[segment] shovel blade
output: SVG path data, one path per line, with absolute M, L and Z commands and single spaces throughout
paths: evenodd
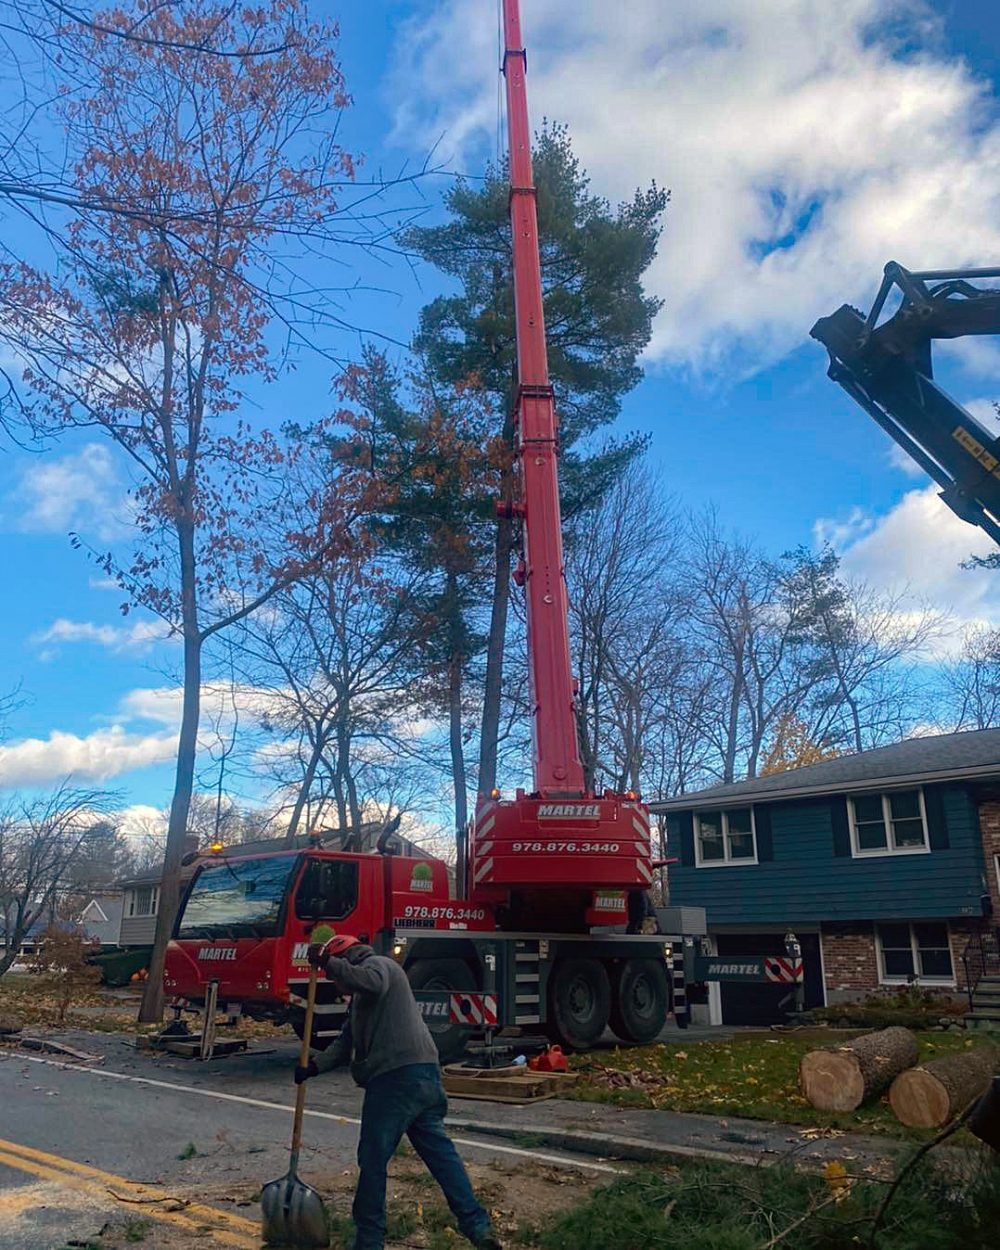
M 289 1174 L 264 1186 L 261 1195 L 263 1238 L 266 1245 L 318 1250 L 329 1246 L 329 1233 L 324 1204 L 318 1192 L 300 1179 L 293 1171 Z

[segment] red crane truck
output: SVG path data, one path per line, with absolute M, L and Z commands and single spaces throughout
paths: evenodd
M 468 835 L 465 879 L 451 899 L 446 867 L 439 861 L 392 855 L 387 835 L 375 855 L 311 849 L 203 863 L 189 887 L 166 958 L 166 991 L 194 1003 L 203 1002 L 209 980 L 218 980 L 219 1001 L 239 1002 L 249 1014 L 284 1015 L 299 1027 L 309 931 L 320 922 L 361 937 L 401 960 L 432 1024 L 443 1056 L 460 1050 L 471 1028 L 491 1034 L 504 1029 L 546 1034 L 576 1048 L 593 1044 L 609 1025 L 626 1042 L 645 1043 L 658 1036 L 671 1010 L 682 1026 L 689 1020 L 685 984 L 714 976 L 691 934 L 642 935 L 608 931 L 623 926 L 629 893 L 649 889 L 653 874 L 649 812 L 636 794 L 588 791 L 579 754 L 560 513 L 557 422 L 547 360 L 536 209 L 525 79 L 526 61 L 517 0 L 504 0 L 503 13 L 518 381 L 515 406 L 519 493 L 509 512 L 520 524 L 522 551 L 514 578 L 526 595 L 532 708 L 533 791 L 480 796 Z M 316 1042 L 337 1030 L 344 1009 L 325 985 Z

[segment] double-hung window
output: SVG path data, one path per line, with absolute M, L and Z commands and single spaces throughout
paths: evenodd
M 150 886 L 137 888 L 132 891 L 129 906 L 129 916 L 151 916 L 156 915 L 158 899 L 158 888 Z
M 694 813 L 696 862 L 699 867 L 757 863 L 757 850 L 752 807 L 719 810 L 708 810 Z
M 922 790 L 917 789 L 877 794 L 856 795 L 850 797 L 852 852 L 854 856 L 870 856 L 917 853 L 929 850 L 925 812 Z
M 877 924 L 881 977 L 882 981 L 887 983 L 912 981 L 949 984 L 955 980 L 947 924 L 943 922 L 894 922 Z

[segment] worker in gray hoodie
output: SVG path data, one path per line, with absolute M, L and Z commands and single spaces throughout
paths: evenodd
M 404 1134 L 440 1186 L 463 1234 L 480 1250 L 502 1250 L 491 1229 L 489 1217 L 473 1193 L 469 1177 L 443 1123 L 447 1108 L 435 1043 L 423 1019 L 403 969 L 393 959 L 377 955 L 373 949 L 344 934 L 309 949 L 309 960 L 351 998 L 347 1022 L 334 1043 L 295 1071 L 296 1083 L 349 1062 L 354 1081 L 365 1089 L 358 1154 L 359 1176 L 352 1211 L 356 1232 L 353 1250 L 383 1250 L 386 1226 L 385 1205 L 387 1166 Z

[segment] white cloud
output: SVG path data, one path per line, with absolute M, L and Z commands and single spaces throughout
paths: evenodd
M 91 622 L 79 622 L 59 617 L 52 625 L 34 637 L 34 642 L 41 644 L 91 643 L 118 651 L 148 647 L 154 643 L 165 641 L 170 637 L 170 629 L 162 622 L 137 620 L 126 626 L 98 625 Z
M 859 543 L 862 538 L 873 530 L 876 524 L 875 518 L 861 507 L 854 506 L 843 518 L 819 518 L 814 524 L 813 530 L 815 542 L 819 546 L 829 546 L 840 552 L 853 545 Z
M 985 398 L 976 398 L 965 401 L 964 406 L 994 437 L 997 433 L 998 415 L 995 401 Z
M 123 726 L 115 725 L 83 737 L 54 730 L 46 739 L 28 738 L 0 748 L 0 788 L 29 787 L 49 783 L 70 776 L 75 780 L 107 780 L 125 773 L 171 760 L 176 752 L 176 735 L 173 731 L 145 734 L 129 733 Z
M 46 737 L 16 740 L 0 748 L 0 789 L 39 786 L 71 776 L 75 779 L 104 780 L 153 765 L 171 762 L 175 757 L 184 695 L 180 686 L 134 688 L 122 697 L 106 725 L 84 736 L 55 730 Z M 251 730 L 285 706 L 282 692 L 271 688 L 211 681 L 202 685 L 199 751 L 212 751 L 218 747 L 220 733 L 225 739 L 238 724 L 241 731 Z M 411 718 L 399 717 L 398 730 L 415 738 L 428 736 L 439 728 L 436 722 L 414 714 Z M 255 758 L 265 760 L 265 752 L 281 753 L 281 742 L 266 743 Z M 150 809 L 135 809 L 138 815 L 151 820 Z M 371 758 L 382 758 L 378 746 L 370 747 Z
M 949 630 L 934 643 L 928 658 L 940 658 L 958 649 L 963 628 L 1000 620 L 1000 589 L 995 571 L 980 569 L 963 569 L 960 565 L 972 555 L 986 556 L 996 549 L 990 538 L 982 531 L 959 519 L 939 498 L 936 486 L 910 491 L 886 514 L 876 517 L 855 509 L 847 522 L 817 521 L 814 532 L 817 541 L 829 540 L 841 554 L 843 572 L 851 578 L 896 594 L 905 594 L 915 605 L 926 604 L 939 612 Z
M 102 542 L 115 542 L 127 536 L 132 530 L 125 487 L 119 477 L 111 450 L 105 444 L 86 444 L 80 451 L 58 458 L 50 454 L 32 462 L 22 472 L 16 488 L 4 501 L 4 513 L 7 526 L 29 533 L 65 533 L 71 529 Z
M 900 445 L 894 441 L 889 444 L 887 455 L 887 461 L 892 468 L 902 473 L 907 477 L 926 480 L 926 474 L 922 467 L 906 453 Z
M 138 839 L 147 836 L 151 833 L 166 833 L 166 814 L 160 809 L 147 804 L 133 804 L 115 813 L 119 828 L 125 836 Z
M 279 692 L 267 687 L 259 687 L 245 684 L 213 683 L 203 683 L 201 690 L 201 720 L 204 728 L 219 721 L 227 722 L 236 712 L 254 719 L 269 714 L 273 715 L 282 705 Z M 180 726 L 184 690 L 180 686 L 137 688 L 127 693 L 119 703 L 118 716 L 126 720 L 148 721 L 166 726 Z
M 650 285 L 667 303 L 657 322 L 650 355 L 666 363 L 704 369 L 735 361 L 742 369 L 761 368 L 805 341 L 813 320 L 846 302 L 862 303 L 873 295 L 884 263 L 891 258 L 918 267 L 981 264 L 1000 253 L 1000 124 L 989 113 L 989 89 L 963 62 L 935 51 L 936 28 L 919 0 L 770 0 L 765 4 L 734 0 L 633 0 L 625 7 L 600 0 L 536 0 L 524 14 L 532 116 L 536 124 L 546 116 L 570 123 L 575 148 L 597 191 L 619 200 L 653 178 L 674 192 Z M 497 29 L 481 0 L 446 0 L 424 8 L 398 35 L 397 60 L 388 85 L 395 103 L 395 141 L 429 147 L 443 135 L 441 155 L 476 161 L 475 147 L 494 149 L 496 125 Z

